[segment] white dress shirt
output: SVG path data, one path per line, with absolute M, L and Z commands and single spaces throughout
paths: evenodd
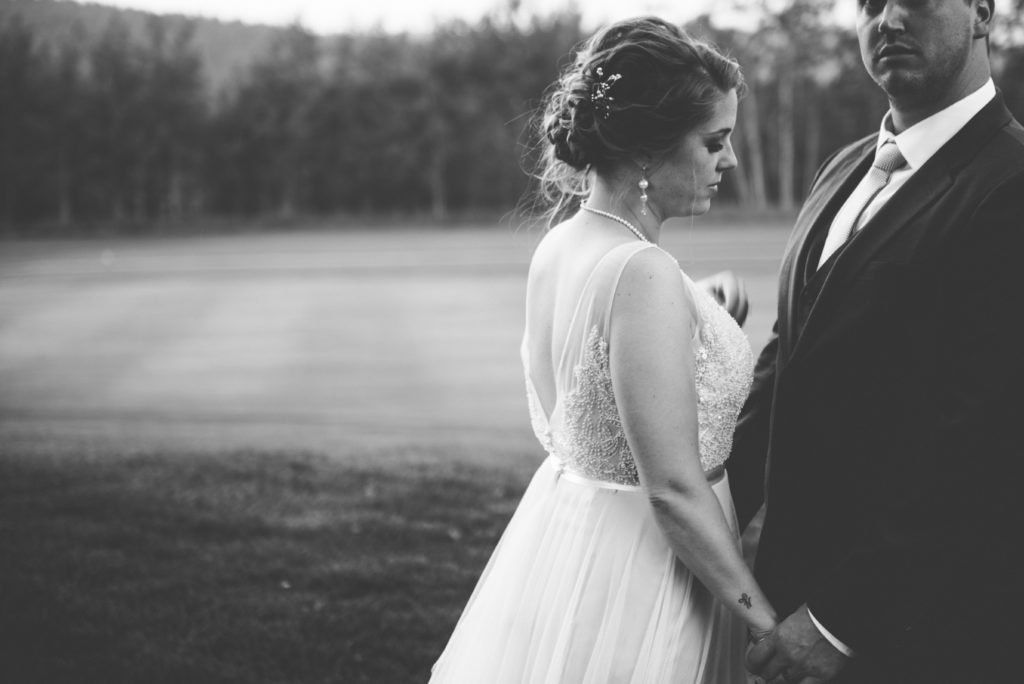
M 888 183 L 866 206 L 853 230 L 858 231 L 926 162 L 996 96 L 996 90 L 993 82 L 990 78 L 983 86 L 955 103 L 923 120 L 897 135 L 891 131 L 891 111 L 883 119 L 875 152 L 887 141 L 893 139 L 908 165 L 893 172 Z M 843 654 L 852 657 L 855 652 L 838 639 L 808 611 L 812 622 L 825 638 Z
M 891 112 L 883 117 L 875 152 L 888 140 L 894 140 L 901 154 L 907 162 L 905 166 L 893 172 L 887 185 L 883 187 L 865 207 L 851 233 L 856 233 L 909 179 L 920 168 L 997 94 L 993 81 L 989 79 L 982 87 L 955 103 L 925 119 L 897 135 L 891 131 Z M 837 229 L 834 221 L 829 231 Z M 858 195 L 855 189 L 850 198 Z M 867 182 L 867 175 L 860 183 Z M 836 216 L 843 214 L 841 209 Z

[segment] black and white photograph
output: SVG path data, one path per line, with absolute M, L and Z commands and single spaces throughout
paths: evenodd
M 1024 0 L 398 0 L 0 0 L 0 684 L 1008 684 L 1021 676 L 1024 436 Z

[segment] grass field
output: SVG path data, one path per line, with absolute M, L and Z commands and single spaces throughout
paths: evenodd
M 525 269 L 536 234 L 492 227 L 449 230 L 396 229 L 127 240 L 4 242 L 0 252 L 0 682 L 423 682 L 541 454 L 529 432 L 518 353 Z M 773 318 L 775 277 L 788 226 L 780 221 L 763 225 L 686 225 L 670 232 L 664 243 L 694 278 L 729 266 L 748 282 L 753 306 L 747 334 L 760 347 Z

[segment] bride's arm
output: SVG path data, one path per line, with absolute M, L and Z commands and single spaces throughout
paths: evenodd
M 619 281 L 612 310 L 609 351 L 613 386 L 625 433 L 656 518 L 678 557 L 722 602 L 741 616 L 752 630 L 769 630 L 776 624 L 776 616 L 745 563 L 718 500 L 707 481 L 699 460 L 697 406 L 694 372 L 693 344 L 696 327 L 693 306 L 673 259 L 659 250 L 649 249 L 637 253 L 626 266 Z

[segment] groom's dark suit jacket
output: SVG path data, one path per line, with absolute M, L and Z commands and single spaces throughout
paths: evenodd
M 757 578 L 782 616 L 806 603 L 817 619 L 857 653 L 843 680 L 861 682 L 957 682 L 1024 681 L 1024 668 L 1005 680 L 1007 664 L 1024 657 L 1024 567 L 1020 562 L 1024 540 L 1024 174 L 1024 131 L 997 96 L 911 178 L 831 261 L 816 269 L 829 223 L 871 163 L 877 136 L 870 136 L 837 152 L 820 169 L 790 239 L 781 270 L 778 317 L 774 334 L 759 358 L 754 384 L 737 429 L 728 471 L 741 520 L 750 519 L 765 497 L 766 515 L 756 563 Z

